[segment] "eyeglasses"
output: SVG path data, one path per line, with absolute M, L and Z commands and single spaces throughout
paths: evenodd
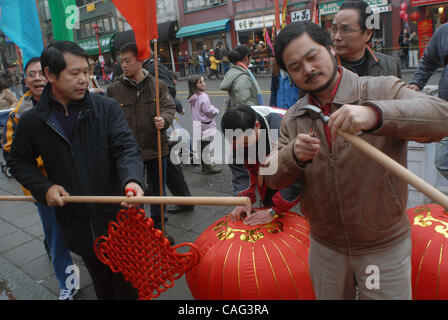
M 31 80 L 37 78 L 38 74 L 40 78 L 43 78 L 44 76 L 42 71 L 29 71 L 31 72 L 27 73 L 26 78 L 30 79 Z
M 344 37 L 348 35 L 357 31 L 361 30 L 363 28 L 356 29 L 352 29 L 349 25 L 345 24 L 333 24 L 330 30 L 331 35 L 334 37 L 338 32 L 339 31 L 340 36 Z

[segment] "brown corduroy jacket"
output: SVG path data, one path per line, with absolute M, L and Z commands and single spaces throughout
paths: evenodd
M 272 153 L 270 161 L 278 161 L 278 169 L 276 173 L 264 178 L 270 188 L 279 190 L 291 184 L 299 178 L 301 183 L 301 210 L 310 223 L 311 236 L 321 244 L 345 254 L 360 254 L 374 252 L 398 244 L 409 235 L 410 227 L 406 213 L 408 190 L 408 184 L 390 172 L 340 137 L 333 141 L 331 153 L 326 138 L 323 125 L 319 120 L 315 127 L 316 135 L 321 141 L 319 155 L 304 168 L 300 166 L 293 151 L 296 136 L 301 133 L 309 133 L 313 123 L 302 108 L 310 102 L 308 93 L 288 110 L 283 119 L 281 125 L 278 152 Z M 381 116 L 380 124 L 374 131 L 362 133 L 362 138 L 404 166 L 407 166 L 407 141 L 411 140 L 423 143 L 437 141 L 448 135 L 448 102 L 410 89 L 404 82 L 394 76 L 380 77 L 360 77 L 344 68 L 342 77 L 331 108 L 332 113 L 345 104 L 366 105 L 376 108 Z
M 116 99 L 120 104 L 126 116 L 127 121 L 141 149 L 143 160 L 146 161 L 154 159 L 158 157 L 157 138 L 157 131 L 154 120 L 156 116 L 156 87 L 155 78 L 149 74 L 146 70 L 142 70 L 145 74 L 145 78 L 141 83 L 137 84 L 121 75 L 118 81 L 114 82 L 107 90 L 107 96 Z M 165 127 L 161 132 L 162 152 L 162 156 L 166 156 L 169 154 L 166 130 L 171 124 L 174 118 L 175 110 L 175 104 L 173 99 L 168 90 L 167 85 L 159 79 L 160 115 L 165 121 Z

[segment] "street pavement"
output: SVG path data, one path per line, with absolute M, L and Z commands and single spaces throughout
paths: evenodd
M 58 299 L 59 290 L 52 266 L 43 245 L 44 234 L 37 210 L 33 203 L 23 202 L 0 202 L 0 300 L 49 300 Z M 232 207 L 196 206 L 193 212 L 177 214 L 167 214 L 168 220 L 166 227 L 167 232 L 175 237 L 177 243 L 194 242 L 201 233 L 211 224 L 231 211 Z M 232 195 L 231 173 L 227 165 L 219 165 L 223 170 L 221 174 L 211 175 L 201 174 L 201 166 L 183 165 L 184 175 L 193 196 L 206 196 L 215 197 Z M 83 262 L 79 256 L 73 254 L 73 262 L 80 267 L 80 290 L 75 298 L 79 300 L 92 300 L 96 299 L 92 282 Z M 175 282 L 174 287 L 161 294 L 158 299 L 167 300 L 193 300 L 184 276 Z M 183 103 L 185 111 L 185 116 L 178 116 L 179 123 L 190 132 L 192 127 L 190 107 L 187 101 L 188 87 L 186 80 L 180 80 L 177 86 L 178 97 Z M 207 90 L 213 104 L 221 110 L 217 119 L 218 127 L 223 112 L 224 102 L 227 95 L 218 89 L 219 80 L 207 80 Z M 20 187 L 14 179 L 8 179 L 4 174 L 0 172 L 0 195 L 23 195 Z M 258 78 L 266 105 L 270 96 L 270 76 Z M 430 80 L 429 84 L 437 84 L 440 77 L 440 72 Z M 412 74 L 404 72 L 404 80 L 408 82 Z

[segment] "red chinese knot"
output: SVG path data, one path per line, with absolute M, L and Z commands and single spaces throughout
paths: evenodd
M 146 300 L 158 297 L 161 293 L 174 286 L 174 280 L 178 279 L 186 272 L 199 262 L 198 250 L 194 244 L 186 243 L 172 246 L 160 230 L 153 228 L 154 224 L 151 218 L 145 218 L 145 212 L 141 209 L 123 209 L 118 213 L 116 222 L 110 222 L 108 228 L 108 237 L 102 235 L 95 241 L 94 248 L 96 254 L 100 261 L 109 266 L 113 272 L 120 272 L 124 275 L 124 279 L 132 284 L 139 291 L 139 299 Z M 190 251 L 183 254 L 177 253 L 176 249 L 190 245 Z

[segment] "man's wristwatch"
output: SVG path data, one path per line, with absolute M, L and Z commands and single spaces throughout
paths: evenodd
M 274 218 L 272 219 L 276 219 L 280 217 L 276 211 L 272 208 L 269 209 L 269 214 Z

